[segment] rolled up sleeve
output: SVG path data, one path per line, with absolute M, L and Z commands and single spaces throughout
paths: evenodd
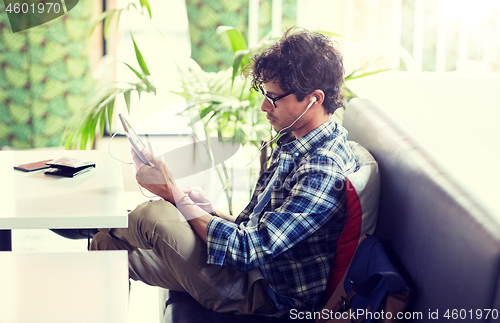
M 229 241 L 231 236 L 238 227 L 238 225 L 236 224 L 218 217 L 213 217 L 209 223 L 207 233 L 208 263 L 221 266 L 224 264 L 224 260 L 227 252 Z
M 312 164 L 299 168 L 299 182 L 293 187 L 281 206 L 274 211 L 261 213 L 258 225 L 254 226 L 246 226 L 246 222 L 241 223 L 240 225 L 215 217 L 209 223 L 207 234 L 208 263 L 221 266 L 225 265 L 242 272 L 247 272 L 258 267 L 289 249 L 315 232 L 325 223 L 339 214 L 331 210 L 337 210 L 341 192 L 335 190 L 335 183 L 342 182 L 346 178 L 337 172 L 334 162 L 328 158 L 319 158 Z M 344 223 L 339 221 L 340 226 Z

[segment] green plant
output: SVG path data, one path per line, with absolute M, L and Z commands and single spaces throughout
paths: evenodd
M 131 103 L 131 93 L 136 91 L 140 99 L 142 92 L 156 94 L 156 88 L 153 83 L 148 67 L 136 43 L 131 31 L 129 31 L 132 38 L 136 59 L 141 71 L 139 72 L 126 62 L 122 62 L 134 73 L 138 80 L 135 83 L 129 82 L 117 84 L 111 88 L 97 93 L 95 97 L 84 105 L 71 119 L 63 134 L 62 140 L 66 149 L 75 148 L 86 149 L 89 142 L 94 146 L 96 135 L 102 137 L 105 131 L 106 123 L 111 126 L 115 101 L 119 96 L 123 96 L 126 103 L 127 109 L 130 113 Z M 104 12 L 92 23 L 89 29 L 89 37 L 93 32 L 98 24 L 103 23 L 103 32 L 106 39 L 109 33 L 109 29 L 114 18 L 117 26 L 123 12 L 129 13 L 131 10 L 135 10 L 141 14 L 152 18 L 151 8 L 147 0 L 141 0 L 139 9 L 136 4 L 131 1 L 125 8 L 115 9 L 111 9 Z

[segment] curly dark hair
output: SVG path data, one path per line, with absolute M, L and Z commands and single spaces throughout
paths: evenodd
M 296 27 L 287 30 L 279 41 L 252 57 L 252 63 L 247 71 L 252 81 L 252 88 L 258 91 L 260 83 L 265 83 L 271 81 L 277 81 L 284 92 L 293 92 L 301 103 L 308 94 L 320 88 L 325 94 L 323 105 L 328 113 L 333 114 L 335 110 L 343 105 L 343 93 L 342 89 L 344 69 L 340 52 L 336 49 L 335 44 L 328 36 Z

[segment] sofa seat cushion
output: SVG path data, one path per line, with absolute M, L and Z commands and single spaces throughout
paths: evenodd
M 238 316 L 227 314 L 222 314 L 206 309 L 187 293 L 167 290 L 164 290 L 164 296 L 166 299 L 164 310 L 162 323 L 235 323 L 288 323 L 300 321 L 301 322 L 313 322 L 315 320 L 283 319 L 253 315 L 247 316 Z

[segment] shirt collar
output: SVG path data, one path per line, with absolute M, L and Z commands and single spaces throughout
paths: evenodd
M 337 124 L 331 117 L 330 119 L 315 129 L 300 138 L 296 139 L 291 132 L 284 135 L 278 141 L 278 145 L 282 146 L 282 151 L 289 151 L 294 158 L 295 159 L 299 158 L 309 151 L 314 149 L 322 145 L 324 141 L 334 133 L 337 129 Z

